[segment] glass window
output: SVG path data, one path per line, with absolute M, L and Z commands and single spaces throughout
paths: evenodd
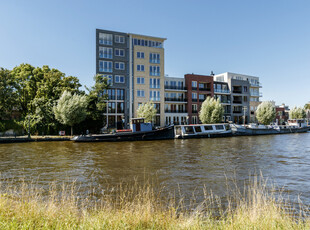
M 113 66 L 112 68 L 113 64 L 112 61 L 101 61 L 100 59 L 99 64 L 99 72 L 112 72 L 113 70 Z
M 99 47 L 99 57 L 101 58 L 105 58 L 112 59 L 113 57 L 112 52 L 113 54 L 112 48 L 104 47 Z
M 144 90 L 137 90 L 137 96 L 140 97 L 145 97 L 145 93 Z
M 125 43 L 125 37 L 124 36 L 116 35 L 115 36 L 115 42 L 118 43 Z
M 202 132 L 202 131 L 200 126 L 194 126 L 195 131 L 198 132 Z
M 144 65 L 137 65 L 137 71 L 144 71 Z
M 123 62 L 115 62 L 115 69 L 120 70 L 124 70 L 125 68 L 125 63 Z
M 192 86 L 193 88 L 197 88 L 197 81 L 192 81 Z
M 117 49 L 116 47 L 115 52 L 115 56 L 125 57 L 123 56 L 125 56 L 125 52 L 124 49 Z
M 185 132 L 187 134 L 194 134 L 194 130 L 192 126 L 184 126 Z
M 124 83 L 125 81 L 125 79 L 123 75 L 115 75 L 115 83 Z
M 150 66 L 150 76 L 160 76 L 160 67 L 158 66 Z
M 210 125 L 206 126 L 204 126 L 204 129 L 207 130 L 213 130 L 213 127 Z
M 192 99 L 197 99 L 197 93 L 192 93 Z
M 216 130 L 223 130 L 224 128 L 224 126 L 222 125 L 215 125 Z
M 144 59 L 144 52 L 137 52 L 137 58 Z
M 113 37 L 112 34 L 100 33 L 99 34 L 99 44 L 108 45 L 112 45 L 113 41 Z

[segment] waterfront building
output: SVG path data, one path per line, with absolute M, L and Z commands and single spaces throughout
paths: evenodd
M 289 107 L 284 104 L 276 106 L 275 105 L 276 111 L 276 115 L 275 122 L 279 125 L 283 125 L 288 121 L 289 117 Z
M 214 97 L 215 99 L 219 99 L 224 108 L 224 110 L 223 121 L 227 122 L 231 121 L 232 116 L 231 113 L 231 92 L 229 86 L 227 82 L 222 82 L 214 81 Z
M 249 82 L 249 86 L 248 90 L 250 95 L 249 96 L 249 115 L 250 119 L 247 121 L 252 122 L 256 122 L 255 111 L 256 111 L 258 106 L 261 102 L 258 98 L 262 97 L 262 93 L 260 92 L 260 88 L 262 88 L 262 86 L 259 80 L 259 77 L 241 74 L 232 73 L 228 72 L 225 72 L 225 73 L 214 75 L 214 80 L 220 82 L 229 82 L 231 78 L 236 80 L 243 81 L 247 81 Z M 233 112 L 235 108 L 236 110 L 234 111 L 239 112 L 240 107 L 240 103 L 239 105 L 233 105 Z M 235 98 L 237 102 L 241 98 Z M 240 118 L 235 118 L 231 121 L 234 121 Z M 238 97 L 237 93 L 233 96 Z M 248 104 L 246 103 L 241 103 L 242 104 Z M 241 91 L 239 90 L 234 90 L 237 91 Z M 243 96 L 247 96 L 248 95 L 243 95 Z M 234 116 L 237 117 L 241 117 L 239 116 Z M 247 94 L 247 92 L 243 92 L 245 93 Z
M 213 76 L 202 75 L 192 74 L 187 74 L 183 77 L 185 77 L 185 86 L 187 89 L 186 97 L 187 99 L 187 104 L 188 120 L 189 124 L 196 124 L 200 123 L 199 117 L 199 113 L 201 106 L 202 102 L 206 99 L 207 96 L 213 97 L 214 95 L 214 88 Z
M 101 74 L 107 77 L 110 86 L 108 90 L 108 98 L 106 114 L 106 120 L 109 127 L 113 128 L 124 122 L 126 127 L 128 127 L 129 119 L 137 116 L 136 112 L 139 105 L 150 100 L 153 101 L 157 109 L 158 113 L 154 121 L 156 125 L 165 125 L 164 104 L 164 44 L 165 38 L 161 38 L 106 30 L 96 29 L 96 74 Z
M 169 77 L 165 77 L 165 83 L 164 87 L 165 91 L 165 125 L 175 124 L 176 125 L 182 125 L 187 124 L 188 115 L 187 110 L 187 100 L 186 95 L 187 89 L 185 86 L 185 82 L 184 78 Z

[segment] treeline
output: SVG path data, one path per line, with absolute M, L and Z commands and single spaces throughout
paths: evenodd
M 106 91 L 108 87 L 107 80 L 99 74 L 94 77 L 94 86 L 87 90 L 88 92 L 81 90 L 81 85 L 77 77 L 67 76 L 62 72 L 58 70 L 45 65 L 41 67 L 35 67 L 28 64 L 22 64 L 11 70 L 0 68 L 0 132 L 11 129 L 21 133 L 26 131 L 30 128 L 31 133 L 40 135 L 45 134 L 58 134 L 58 130 L 64 130 L 68 133 L 70 126 L 74 126 L 75 133 L 81 133 L 87 129 L 96 132 L 104 126 L 103 114 L 105 109 Z M 64 115 L 67 120 L 74 120 L 74 114 L 75 109 L 80 111 L 84 119 L 75 118 L 75 122 L 67 122 L 63 119 Z M 56 109 L 59 100 L 65 93 L 63 104 Z M 75 100 L 84 100 L 81 106 L 77 103 L 71 103 Z

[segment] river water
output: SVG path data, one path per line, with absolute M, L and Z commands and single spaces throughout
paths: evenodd
M 289 193 L 291 198 L 296 199 L 299 195 L 304 204 L 310 204 L 310 133 L 297 134 L 223 138 L 155 141 L 143 142 L 99 143 L 46 142 L 11 144 L 0 144 L 0 172 L 2 181 L 10 180 L 17 184 L 21 177 L 26 181 L 35 181 L 38 186 L 46 186 L 52 182 L 69 184 L 75 181 L 86 191 L 90 187 L 103 188 L 108 184 L 112 186 L 117 184 L 121 181 L 132 183 L 135 177 L 138 182 L 143 181 L 145 177 L 156 180 L 160 185 L 171 191 L 180 189 L 184 195 L 190 195 L 193 191 L 205 188 L 220 196 L 224 196 L 228 180 L 235 179 L 238 184 L 242 184 L 252 175 L 261 173 L 266 178 Z

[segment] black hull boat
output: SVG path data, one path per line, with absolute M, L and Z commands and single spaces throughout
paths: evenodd
M 173 139 L 174 137 L 174 128 L 172 125 L 171 127 L 167 127 L 149 131 L 145 131 L 127 132 L 111 134 L 85 135 L 77 136 L 72 139 L 73 141 L 78 142 L 109 142 L 130 141 L 147 141 L 158 140 Z

